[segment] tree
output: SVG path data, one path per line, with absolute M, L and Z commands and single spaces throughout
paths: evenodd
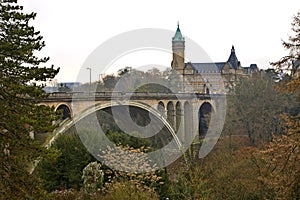
M 58 69 L 43 67 L 38 67 L 42 64 L 44 64 L 50 59 L 47 57 L 39 58 L 34 55 L 34 53 L 41 50 L 45 45 L 39 32 L 29 25 L 30 21 L 34 19 L 36 15 L 35 13 L 26 14 L 22 11 L 23 7 L 18 5 L 16 0 L 0 0 L 0 164 L 0 199 L 11 199 L 38 198 L 37 196 L 41 194 L 38 182 L 33 175 L 30 175 L 28 171 L 28 164 L 35 159 L 43 154 L 43 152 L 36 142 L 29 137 L 30 133 L 38 132 L 41 133 L 53 130 L 52 122 L 56 117 L 53 109 L 43 106 L 38 106 L 39 101 L 46 96 L 42 89 L 43 85 L 39 85 L 36 83 L 47 81 L 52 78 L 58 73 Z
M 294 68 L 294 64 L 293 66 L 295 60 L 300 60 L 300 15 L 300 11 L 298 11 L 298 13 L 294 16 L 293 21 L 291 24 L 292 26 L 292 30 L 294 33 L 294 35 L 290 36 L 288 41 L 282 41 L 282 44 L 285 49 L 289 51 L 289 55 L 283 57 L 279 60 L 276 62 L 270 63 L 274 66 L 279 70 L 284 69 L 289 70 L 294 74 L 296 69 Z
M 104 178 L 104 174 L 102 170 L 101 169 L 101 164 L 95 161 L 88 164 L 83 170 L 82 175 L 84 191 L 88 193 L 91 193 L 97 191 L 97 189 L 102 187 L 103 185 Z
M 294 93 L 297 98 L 298 108 L 291 114 L 283 114 L 285 133 L 284 135 L 276 137 L 273 140 L 265 149 L 261 151 L 259 156 L 261 156 L 263 160 L 262 164 L 258 165 L 261 174 L 260 177 L 263 183 L 267 185 L 272 189 L 275 199 L 300 199 L 300 119 L 299 105 L 300 99 L 300 76 L 296 74 L 299 69 L 299 65 L 295 67 L 295 61 L 300 61 L 300 10 L 295 17 L 294 15 L 294 20 L 292 24 L 292 29 L 295 35 L 290 37 L 288 42 L 283 41 L 283 45 L 285 49 L 289 50 L 289 55 L 285 56 L 278 61 L 273 63 L 277 70 L 280 70 L 284 67 L 290 74 L 289 78 L 283 81 L 277 88 L 280 91 L 286 93 Z
M 158 69 L 155 67 L 153 67 L 147 71 L 147 73 L 153 76 L 161 76 L 162 72 Z
M 115 86 L 118 80 L 118 78 L 116 76 L 112 75 L 106 75 L 103 79 L 104 87 L 108 89 L 111 89 L 112 90 Z
M 126 74 L 131 72 L 133 70 L 132 67 L 124 67 L 126 68 L 119 69 L 118 72 L 118 76 L 120 76 L 120 77 Z
M 226 121 L 224 131 L 225 135 L 247 135 L 249 138 L 252 145 L 257 145 L 268 142 L 272 139 L 272 134 L 282 134 L 280 123 L 280 114 L 283 112 L 288 112 L 295 103 L 291 99 L 288 95 L 281 94 L 274 88 L 275 82 L 267 77 L 248 77 L 240 80 L 235 87 L 234 95 L 229 95 L 227 99 L 228 104 Z
M 104 170 L 104 174 L 109 176 L 108 180 L 105 184 L 105 186 L 108 190 L 112 189 L 114 193 L 120 189 L 124 192 L 122 188 L 126 187 L 127 189 L 124 195 L 129 195 L 130 199 L 134 197 L 140 197 L 135 193 L 138 191 L 144 191 L 145 193 L 152 194 L 154 198 L 156 195 L 156 190 L 157 190 L 164 185 L 164 179 L 159 175 L 163 175 L 162 169 L 157 169 L 155 172 L 156 165 L 148 157 L 146 153 L 148 149 L 143 147 L 137 148 L 133 148 L 129 146 L 123 146 L 122 145 L 112 148 L 108 145 L 106 150 L 99 152 L 99 157 L 107 167 L 114 167 Z M 142 197 L 137 199 L 143 199 Z
M 42 178 L 44 187 L 50 192 L 56 190 L 73 188 L 74 189 L 80 189 L 83 183 L 82 178 L 82 171 L 86 165 L 95 160 L 87 150 L 85 146 L 82 143 L 78 135 L 74 134 L 63 134 L 58 137 L 51 148 L 55 151 L 59 152 L 58 156 L 55 158 L 50 157 L 41 159 L 42 160 L 37 167 L 36 172 L 38 176 Z

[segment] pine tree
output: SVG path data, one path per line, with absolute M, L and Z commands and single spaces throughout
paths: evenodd
M 50 59 L 47 57 L 40 58 L 34 55 L 34 54 L 42 49 L 45 45 L 39 32 L 30 25 L 30 21 L 36 17 L 35 13 L 27 14 L 23 12 L 23 7 L 18 5 L 16 0 L 0 0 L 0 101 L 0 199 L 25 199 L 32 198 L 37 199 L 40 194 L 40 187 L 35 177 L 28 172 L 28 164 L 38 157 L 42 155 L 43 151 L 29 135 L 35 132 L 44 133 L 53 129 L 52 122 L 55 118 L 54 111 L 50 108 L 38 105 L 39 101 L 46 96 L 42 89 L 43 85 L 36 84 L 53 78 L 58 72 L 53 66 L 49 68 L 40 66 L 46 63 Z

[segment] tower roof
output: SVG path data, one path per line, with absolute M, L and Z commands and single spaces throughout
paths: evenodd
M 179 22 L 177 25 L 177 29 L 175 34 L 173 38 L 171 39 L 174 41 L 184 41 L 184 37 L 182 36 L 179 26 Z
M 238 69 L 240 64 L 240 62 L 239 62 L 235 53 L 235 49 L 234 46 L 232 46 L 231 53 L 229 57 L 228 61 L 232 66 L 234 69 Z

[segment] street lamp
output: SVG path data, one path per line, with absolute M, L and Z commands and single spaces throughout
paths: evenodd
M 105 74 L 99 74 L 99 83 L 102 84 L 103 82 L 103 75 Z
M 89 67 L 85 68 L 90 71 L 90 78 L 89 76 L 90 80 L 90 86 L 91 84 L 91 68 Z

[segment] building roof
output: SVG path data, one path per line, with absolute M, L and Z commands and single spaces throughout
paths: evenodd
M 234 45 L 233 47 L 232 45 L 231 53 L 228 60 L 228 64 L 229 62 L 234 69 L 238 69 L 240 66 L 240 62 L 239 62 L 235 53 Z
M 221 70 L 226 63 L 227 62 L 210 63 L 192 63 L 188 62 L 190 63 L 185 63 L 185 64 L 184 68 L 188 68 L 186 67 L 191 66 L 193 70 L 195 70 L 196 73 L 202 73 L 200 74 L 207 73 L 220 73 L 221 71 Z
M 185 63 L 184 68 L 185 69 L 190 65 L 196 72 L 197 73 L 221 73 L 222 70 L 227 63 L 229 67 L 234 69 L 236 70 L 241 68 L 240 62 L 238 60 L 237 55 L 236 57 L 234 46 L 232 46 L 231 53 L 227 61 L 228 62 L 224 62 L 206 63 L 194 63 L 188 62 L 190 63 Z M 257 66 L 256 65 L 252 65 L 251 68 L 257 68 Z M 176 37 L 176 34 L 175 35 Z
M 179 23 L 178 23 L 176 32 L 173 38 L 171 39 L 174 41 L 184 41 L 184 37 L 182 35 L 179 27 Z
M 251 64 L 250 67 L 251 71 L 252 70 L 258 69 L 257 64 Z

